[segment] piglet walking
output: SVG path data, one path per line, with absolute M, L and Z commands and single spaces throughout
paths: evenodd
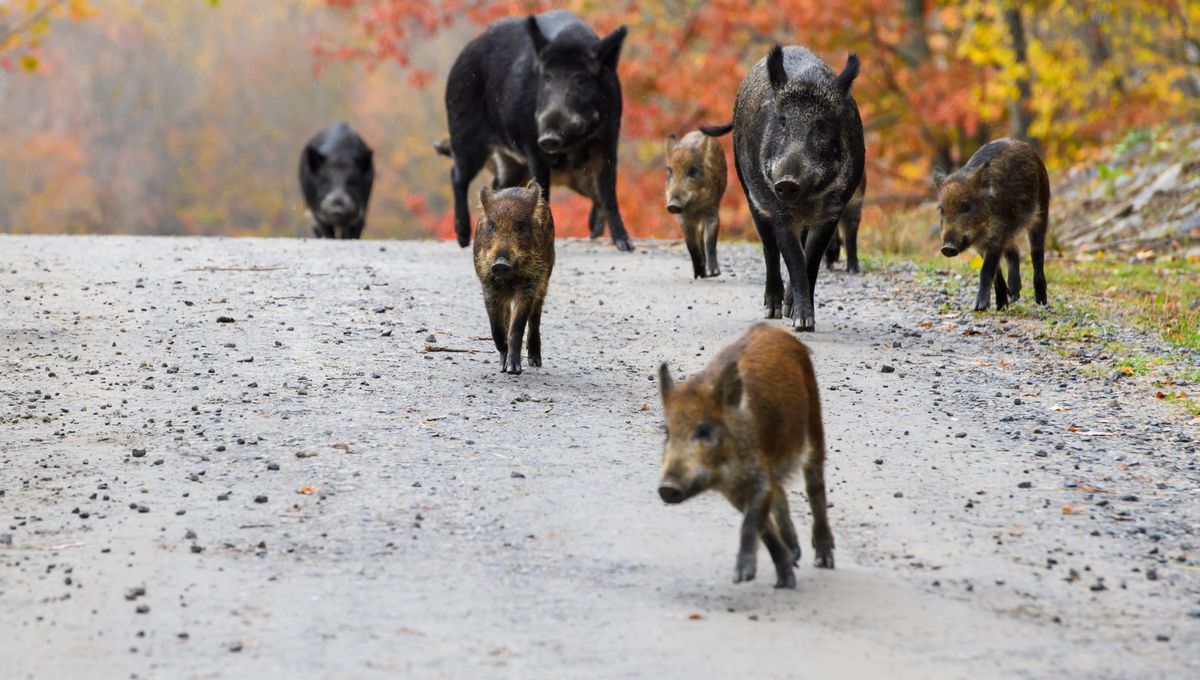
M 674 505 L 709 489 L 720 491 L 743 515 L 734 582 L 754 580 L 756 573 L 756 553 L 759 539 L 766 545 L 776 569 L 776 588 L 795 588 L 794 566 L 800 558 L 800 545 L 790 516 L 784 484 L 797 466 L 804 472 L 807 496 L 813 517 L 812 536 L 816 567 L 834 568 L 834 542 L 826 514 L 827 503 L 824 476 L 825 443 L 818 388 L 807 348 L 785 330 L 760 323 L 751 327 L 714 357 L 703 371 L 676 386 L 665 363 L 659 368 L 659 382 L 667 429 L 659 494 L 664 501 Z
M 531 366 L 540 367 L 542 363 L 540 331 L 541 314 L 554 261 L 554 227 L 551 213 L 539 185 L 535 181 L 523 188 L 510 188 L 495 191 L 485 185 L 480 193 L 482 215 L 478 222 L 473 252 L 475 269 L 481 284 L 494 342 L 501 356 L 501 373 L 522 374 L 521 351 L 525 329 L 528 324 L 528 359 Z

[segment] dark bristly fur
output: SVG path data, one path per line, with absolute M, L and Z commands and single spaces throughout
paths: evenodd
M 531 366 L 540 367 L 542 363 L 540 328 L 542 309 L 555 259 L 553 218 L 540 188 L 534 181 L 528 187 L 493 190 L 486 186 L 480 192 L 481 216 L 477 225 L 473 252 L 475 269 L 481 284 L 494 342 L 501 356 L 501 372 L 520 374 L 522 370 L 521 357 L 522 341 L 528 324 L 528 361 Z
M 716 250 L 720 226 L 719 205 L 726 188 L 727 168 L 723 149 L 716 139 L 694 131 L 677 141 L 673 134 L 666 141 L 666 161 L 668 172 L 666 202 L 668 211 L 678 215 L 685 240 L 693 265 L 694 278 L 715 277 L 721 275 Z
M 450 138 L 448 144 L 434 144 L 438 152 L 453 158 L 452 181 L 455 199 L 455 228 L 459 244 L 466 248 L 470 241 L 470 217 L 467 202 L 468 185 L 486 165 L 493 171 L 493 189 L 521 186 L 531 178 L 537 181 L 548 201 L 551 184 L 567 186 L 594 201 L 588 225 L 594 238 L 602 233 L 607 222 L 613 242 L 620 250 L 633 250 L 618 207 L 616 189 L 617 156 L 622 107 L 620 84 L 616 70 L 626 31 L 623 25 L 602 39 L 572 13 L 558 10 L 534 16 L 497 20 L 462 50 L 449 74 L 445 98 Z
M 794 588 L 796 583 L 793 568 L 800 558 L 800 547 L 787 504 L 785 482 L 797 466 L 804 472 L 808 500 L 813 517 L 812 539 L 817 567 L 834 568 L 834 541 L 827 519 L 824 475 L 825 443 L 818 389 L 807 347 L 785 330 L 760 323 L 751 327 L 711 360 L 704 371 L 676 386 L 665 363 L 659 368 L 659 382 L 667 429 L 659 494 L 667 503 L 678 503 L 709 489 L 720 491 L 744 515 L 734 581 L 739 582 L 755 579 L 757 541 L 765 543 L 776 569 L 776 588 Z
M 776 47 L 747 74 L 737 93 L 733 123 L 723 126 L 707 126 L 700 129 L 707 135 L 718 135 L 733 130 L 735 166 L 762 243 L 766 266 L 765 317 L 770 318 L 791 317 L 796 331 L 815 330 L 814 292 L 822 258 L 834 236 L 841 216 L 862 182 L 865 154 L 861 119 L 850 89 L 859 71 L 859 58 L 852 53 L 840 75 L 803 46 Z M 785 296 L 779 263 L 781 254 L 790 279 Z
M 359 239 L 362 233 L 374 177 L 373 153 L 358 134 L 343 121 L 325 129 L 313 136 L 302 151 L 299 167 L 299 179 L 306 206 L 314 221 L 313 230 L 317 238 Z
M 943 244 L 941 251 L 946 257 L 953 257 L 973 246 L 984 258 L 974 310 L 981 311 L 988 309 L 993 286 L 996 294 L 996 309 L 1002 309 L 1019 298 L 1021 287 L 1019 268 L 1020 254 L 1016 240 L 1021 232 L 1027 231 L 1034 276 L 1035 301 L 1039 304 L 1046 305 L 1048 300 L 1044 266 L 1044 256 L 1049 217 L 1050 189 L 1047 171 L 1040 157 L 1030 145 L 1020 140 L 1005 138 L 985 144 L 971 158 L 965 166 L 949 175 L 935 167 L 933 177 L 938 194 Z M 1007 260 L 1008 282 L 1004 280 L 999 263 L 1002 256 Z

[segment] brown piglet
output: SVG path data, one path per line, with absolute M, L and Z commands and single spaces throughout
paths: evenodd
M 817 568 L 834 568 L 834 541 L 827 519 L 824 474 L 825 444 L 818 389 L 808 349 L 788 331 L 759 322 L 718 353 L 702 372 L 676 385 L 665 363 L 659 368 L 659 383 L 667 429 L 659 494 L 666 503 L 677 504 L 709 489 L 720 491 L 743 515 L 734 582 L 755 579 L 758 540 L 763 541 L 775 565 L 777 588 L 795 588 L 794 566 L 800 558 L 800 545 L 790 516 L 784 484 L 797 466 L 803 471 L 813 520 L 812 540 Z
M 715 277 L 721 275 L 716 253 L 719 225 L 719 205 L 726 188 L 727 170 L 725 155 L 718 140 L 694 130 L 677 141 L 675 135 L 670 135 L 666 143 L 666 161 L 668 174 L 666 201 L 667 211 L 678 216 L 692 262 L 694 278 Z
M 1045 243 L 1049 217 L 1050 189 L 1048 175 L 1042 160 L 1030 145 L 1020 140 L 1004 138 L 986 144 L 973 155 L 965 166 L 948 175 L 935 167 L 932 179 L 937 189 L 943 242 L 940 253 L 952 258 L 974 246 L 983 259 L 975 311 L 988 309 L 993 286 L 998 310 L 1019 298 L 1021 287 L 1019 268 L 1020 255 L 1016 239 L 1021 232 L 1027 232 L 1033 269 L 1035 298 L 1038 304 L 1044 305 L 1048 302 L 1044 263 Z M 1007 285 L 998 264 L 1002 255 L 1007 262 L 1008 278 Z
M 528 361 L 531 366 L 540 367 L 542 363 L 540 329 L 541 314 L 554 262 L 554 227 L 551 212 L 537 183 L 531 181 L 528 186 L 494 190 L 484 185 L 480 193 L 482 215 L 477 224 L 473 253 L 475 269 L 481 284 L 494 342 L 501 356 L 501 372 L 517 374 L 522 373 L 521 352 L 523 335 L 528 324 Z

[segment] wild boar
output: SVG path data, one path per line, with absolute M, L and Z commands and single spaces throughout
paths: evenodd
M 345 122 L 339 122 L 314 135 L 305 146 L 300 159 L 299 180 L 306 205 L 315 222 L 313 229 L 317 238 L 359 239 L 362 233 L 374 177 L 373 152 L 356 132 Z
M 865 172 L 858 188 L 844 210 L 839 223 L 840 231 L 835 232 L 826 251 L 826 264 L 828 269 L 833 269 L 839 258 L 840 251 L 844 245 L 847 262 L 847 272 L 858 273 L 860 269 L 857 251 L 857 234 L 861 220 L 866 184 L 866 177 Z
M 702 132 L 713 137 L 733 131 L 735 168 L 749 204 L 751 215 L 762 244 L 766 265 L 765 318 L 791 317 L 796 331 L 815 331 L 814 291 L 822 259 L 845 208 L 862 182 L 865 154 L 861 118 L 850 89 L 861 67 L 857 55 L 851 54 L 843 71 L 838 75 L 816 55 L 803 47 L 775 45 L 767 57 L 757 63 L 742 82 L 736 97 L 733 121 L 726 125 L 701 127 Z M 789 272 L 789 288 L 795 305 L 786 304 L 779 264 L 780 254 Z
M 521 181 L 523 174 L 537 181 L 547 202 L 552 182 L 569 186 L 594 201 L 590 228 L 594 236 L 607 221 L 614 244 L 623 251 L 633 250 L 617 205 L 616 186 L 618 145 L 622 108 L 620 84 L 616 69 L 627 30 L 623 25 L 602 39 L 576 16 L 560 9 L 535 16 L 497 20 L 462 50 L 449 73 L 445 99 L 450 137 L 450 154 L 454 164 L 451 176 L 455 199 L 455 230 L 461 247 L 470 243 L 470 219 L 467 201 L 468 185 L 490 160 L 496 170 L 498 187 Z
M 494 191 L 485 185 L 480 192 L 481 216 L 476 227 L 476 237 L 473 250 L 475 270 L 479 279 L 495 345 L 501 356 L 501 371 L 516 375 L 522 373 L 521 350 L 525 329 L 528 324 L 528 361 L 531 366 L 540 367 L 542 363 L 540 325 L 543 306 L 555 258 L 553 219 L 541 189 L 535 181 L 525 188 L 510 188 Z
M 943 243 L 940 253 L 952 258 L 974 246 L 983 259 L 975 311 L 987 310 L 990 300 L 990 287 L 994 287 L 997 310 L 1020 298 L 1020 252 L 1015 240 L 1022 231 L 1027 231 L 1034 276 L 1035 301 L 1042 306 L 1048 302 L 1044 265 L 1045 241 L 1048 228 L 1050 196 L 1048 173 L 1040 157 L 1030 145 L 1020 140 L 1004 138 L 989 143 L 980 148 L 963 167 L 948 175 L 939 168 L 933 170 L 933 180 L 937 190 Z M 1002 254 L 1007 261 L 1008 281 L 1006 286 L 999 263 Z
M 659 383 L 667 429 L 659 494 L 664 501 L 674 505 L 709 489 L 720 491 L 744 515 L 734 579 L 735 583 L 755 579 L 757 542 L 762 539 L 775 565 L 778 588 L 795 588 L 794 565 L 799 563 L 800 545 L 790 516 L 784 484 L 797 466 L 804 472 L 808 500 L 813 517 L 812 538 L 817 568 L 834 568 L 834 539 L 828 523 L 824 475 L 825 443 L 818 388 L 807 348 L 788 331 L 758 322 L 717 354 L 702 372 L 675 386 L 666 363 L 659 368 Z
M 716 252 L 719 229 L 719 205 L 726 188 L 727 170 L 724 152 L 718 140 L 693 130 L 677 141 L 675 135 L 669 135 L 665 146 L 667 171 L 666 205 L 668 212 L 678 215 L 688 251 L 692 261 L 694 278 L 716 277 L 721 274 Z

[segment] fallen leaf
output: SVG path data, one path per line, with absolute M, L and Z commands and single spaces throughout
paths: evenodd
M 339 449 L 348 453 L 352 450 L 349 444 L 344 442 L 340 442 L 331 445 L 331 448 Z
M 1165 399 L 1167 395 L 1162 391 L 1157 391 L 1155 395 L 1156 398 L 1161 399 Z
M 1129 366 L 1122 366 L 1118 369 L 1123 373 L 1128 374 L 1134 374 L 1134 369 Z
M 301 486 L 297 491 L 297 493 L 303 495 L 311 495 L 316 492 L 316 487 L 311 485 Z
M 1051 407 L 1051 411 L 1066 411 L 1071 410 L 1071 407 L 1062 405 L 1055 405 Z
M 928 328 L 933 326 L 933 322 L 931 321 L 923 321 L 919 323 L 919 326 L 924 328 Z
M 688 616 L 689 620 L 701 620 L 703 617 L 700 613 L 696 612 L 693 612 Z
M 1062 515 L 1068 515 L 1077 514 L 1083 511 L 1083 506 L 1073 507 L 1069 505 L 1064 505 L 1062 509 Z
M 640 408 L 641 412 L 646 412 L 650 410 L 650 408 L 651 408 L 649 403 L 643 403 Z
M 979 335 L 981 331 L 971 328 L 969 328 L 962 331 L 962 335 L 970 336 Z

